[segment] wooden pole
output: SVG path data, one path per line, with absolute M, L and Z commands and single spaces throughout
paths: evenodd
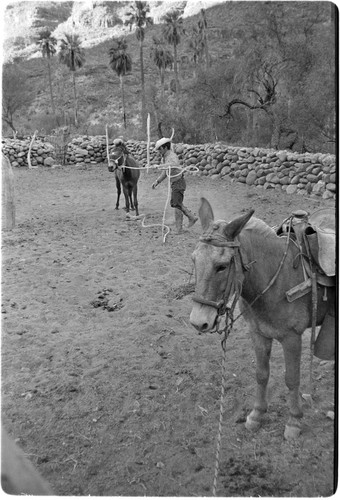
M 15 198 L 14 179 L 14 175 L 12 167 L 7 157 L 2 153 L 2 211 L 3 209 L 2 218 L 3 230 L 10 230 L 14 228 L 15 224 Z
M 108 128 L 108 124 L 106 124 L 106 149 L 107 153 L 108 167 L 112 166 L 111 165 L 109 150 L 109 139 Z

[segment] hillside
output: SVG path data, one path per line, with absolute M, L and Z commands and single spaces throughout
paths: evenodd
M 261 80 L 249 95 L 249 78 L 257 77 L 265 67 L 276 67 L 277 92 L 273 114 L 279 117 L 278 134 L 311 138 L 316 143 L 322 126 L 322 134 L 332 135 L 332 121 L 329 116 L 335 102 L 334 85 L 334 19 L 331 6 L 324 2 L 223 2 L 216 0 L 150 2 L 150 15 L 156 23 L 145 32 L 144 49 L 144 64 L 147 110 L 151 115 L 153 137 L 157 137 L 157 122 L 163 121 L 166 131 L 175 125 L 177 141 L 227 140 L 239 145 L 245 144 L 266 146 L 272 141 L 273 125 L 269 113 L 251 113 L 244 108 L 235 109 L 230 125 L 219 117 L 228 99 L 248 93 L 244 99 L 256 105 L 256 94 L 266 82 Z M 141 97 L 139 43 L 134 33 L 124 23 L 133 2 L 15 2 L 7 6 L 5 19 L 4 50 L 7 60 L 13 59 L 35 97 L 16 114 L 17 128 L 24 135 L 37 129 L 43 134 L 51 131 L 51 109 L 46 59 L 42 58 L 34 42 L 40 29 L 47 26 L 58 40 L 64 32 L 79 34 L 85 55 L 85 65 L 75 73 L 81 126 L 75 133 L 104 134 L 106 124 L 110 124 L 115 134 L 124 134 L 137 139 L 145 139 L 145 132 L 141 126 Z M 160 37 L 163 26 L 160 22 L 163 15 L 172 8 L 181 8 L 185 32 L 177 49 L 181 92 L 177 96 L 173 91 L 174 72 L 167 69 L 165 77 L 165 97 L 161 100 L 159 72 L 151 57 L 154 35 Z M 54 57 L 51 61 L 53 89 L 56 106 L 63 122 L 69 126 L 73 118 L 73 98 L 71 72 Z M 132 71 L 123 78 L 128 128 L 122 129 L 123 116 L 120 80 L 109 66 L 109 52 L 113 38 L 125 35 L 132 60 Z M 207 30 L 210 64 L 208 72 L 203 64 L 195 66 L 189 43 L 193 27 L 197 27 L 201 7 L 206 9 Z M 287 121 L 287 101 L 292 110 Z M 313 147 L 321 151 L 321 141 Z M 293 62 L 278 63 L 289 59 Z
M 119 80 L 117 76 L 108 66 L 108 52 L 111 46 L 113 37 L 126 36 L 128 43 L 128 51 L 132 56 L 133 70 L 125 79 L 126 100 L 134 111 L 140 107 L 140 71 L 139 46 L 133 31 L 123 24 L 132 2 L 33 2 L 28 1 L 10 3 L 5 12 L 4 51 L 4 62 L 14 58 L 19 58 L 21 68 L 27 76 L 27 82 L 37 89 L 36 96 L 26 115 L 29 123 L 31 117 L 49 111 L 50 106 L 46 65 L 35 42 L 39 32 L 43 27 L 48 27 L 57 39 L 65 32 L 75 32 L 80 35 L 85 52 L 86 62 L 83 68 L 77 72 L 77 82 L 80 110 L 86 109 L 88 126 L 106 123 L 119 127 L 121 123 Z M 159 77 L 157 69 L 150 58 L 153 35 L 161 36 L 161 17 L 169 10 L 179 8 L 183 10 L 184 25 L 187 30 L 197 23 L 199 9 L 219 4 L 221 0 L 206 0 L 197 2 L 190 0 L 188 2 L 180 1 L 150 2 L 150 14 L 156 24 L 147 30 L 144 45 L 144 63 L 146 86 L 153 84 Z M 71 78 L 68 69 L 59 64 L 57 58 L 53 58 L 51 62 L 52 72 L 56 86 L 63 89 L 63 96 L 70 96 L 62 103 L 68 117 L 68 111 L 72 106 Z M 223 19 L 227 1 L 220 9 L 215 10 L 210 7 L 207 12 L 209 20 L 210 10 L 214 26 L 211 30 L 212 40 L 223 28 L 223 22 L 216 23 L 215 19 Z M 182 67 L 182 79 L 186 79 L 192 74 L 192 70 L 187 62 Z M 179 60 L 187 54 L 187 42 L 184 41 L 178 48 Z M 223 44 L 214 44 L 213 57 L 223 50 Z M 133 123 L 137 124 L 139 119 L 130 117 Z M 168 73 L 168 84 L 171 79 Z

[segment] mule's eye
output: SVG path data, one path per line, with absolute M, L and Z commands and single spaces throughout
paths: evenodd
M 218 272 L 222 272 L 226 270 L 227 269 L 227 265 L 224 264 L 220 264 L 222 265 L 217 266 L 216 270 L 217 274 Z

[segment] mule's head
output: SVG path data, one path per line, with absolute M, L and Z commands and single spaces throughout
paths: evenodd
M 195 267 L 196 283 L 194 302 L 190 317 L 190 321 L 200 334 L 215 331 L 220 310 L 222 306 L 234 294 L 240 275 L 239 241 L 235 240 L 254 212 L 253 210 L 246 214 L 228 223 L 221 220 L 214 222 L 214 215 L 210 203 L 202 197 L 199 213 L 203 234 L 192 255 Z

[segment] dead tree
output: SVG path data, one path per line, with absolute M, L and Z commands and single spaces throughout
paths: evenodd
M 227 118 L 228 121 L 233 118 L 232 109 L 235 105 L 242 105 L 253 110 L 262 110 L 268 113 L 270 108 L 276 102 L 277 92 L 276 88 L 278 83 L 267 66 L 257 71 L 253 82 L 258 84 L 258 90 L 251 88 L 247 90 L 257 96 L 257 101 L 253 104 L 241 98 L 235 98 L 228 102 L 225 106 L 223 115 L 220 115 L 221 118 Z
M 277 98 L 277 90 L 278 80 L 274 77 L 272 65 L 264 64 L 261 68 L 256 71 L 253 80 L 254 84 L 252 88 L 248 88 L 247 91 L 255 95 L 256 99 L 255 104 L 241 97 L 235 98 L 231 100 L 225 105 L 223 114 L 218 116 L 227 120 L 227 124 L 233 119 L 232 108 L 237 105 L 241 105 L 251 110 L 261 110 L 267 113 L 270 119 L 272 126 L 271 142 L 273 147 L 277 148 L 280 134 L 279 127 L 275 114 L 273 110 L 273 106 L 276 102 Z

